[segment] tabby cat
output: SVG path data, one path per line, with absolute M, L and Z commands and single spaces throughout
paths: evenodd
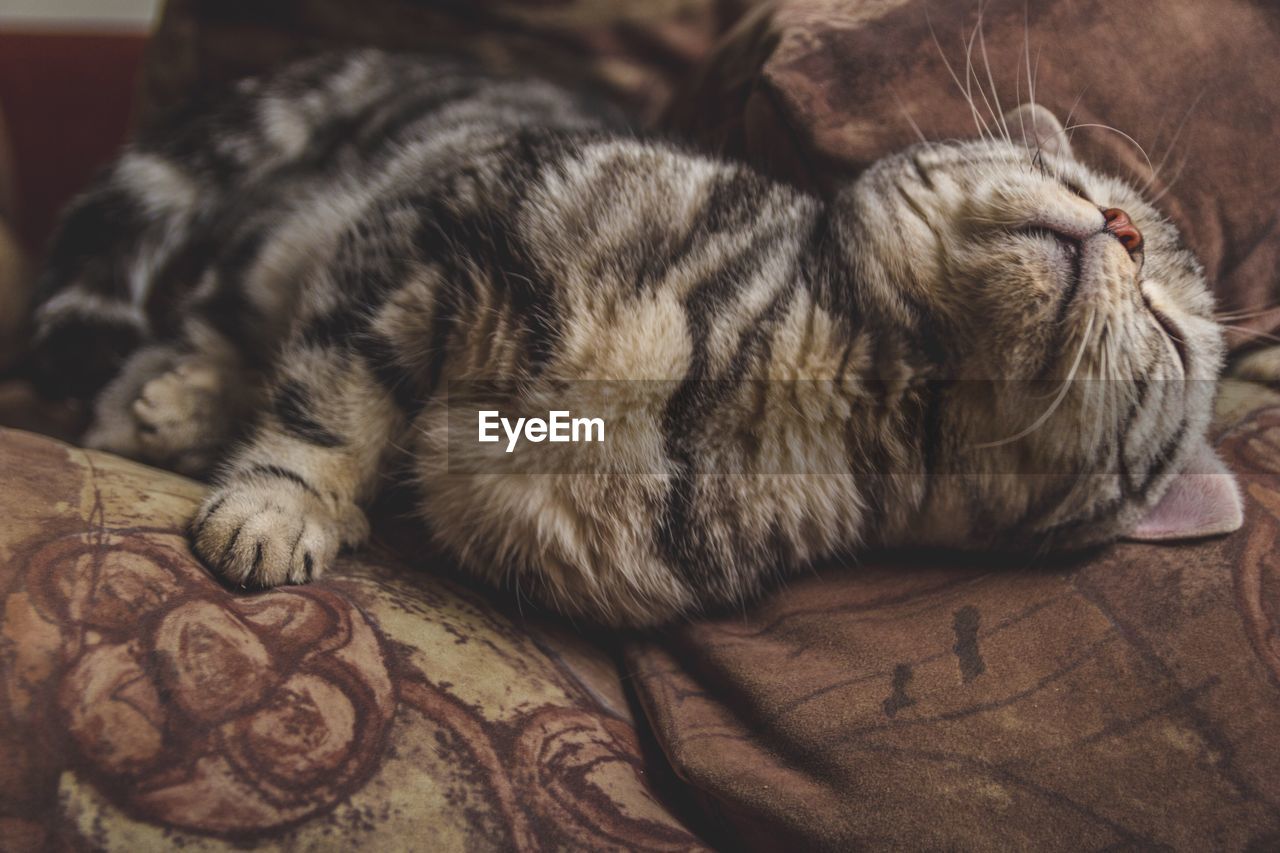
M 95 400 L 86 444 L 193 474 L 211 473 L 215 486 L 190 526 L 194 550 L 227 581 L 252 587 L 311 581 L 369 534 L 363 510 L 392 475 L 412 478 L 426 535 L 475 573 L 597 624 L 646 625 L 750 598 L 772 580 L 823 558 L 872 546 L 929 545 L 965 548 L 1081 548 L 1132 535 L 1153 539 L 1227 532 L 1240 524 L 1240 495 L 1204 438 L 1224 347 L 1202 271 L 1173 228 L 1133 187 L 1078 163 L 1057 121 L 1041 107 L 1023 106 L 1005 118 L 1006 137 L 921 144 L 888 157 L 823 201 L 745 167 L 637 135 L 601 106 L 544 82 L 493 77 L 456 63 L 366 51 L 315 58 L 239 86 L 228 100 L 137 142 L 66 214 L 45 271 L 34 357 L 47 386 Z M 477 415 L 595 408 L 605 426 L 601 444 L 507 446 L 479 441 Z

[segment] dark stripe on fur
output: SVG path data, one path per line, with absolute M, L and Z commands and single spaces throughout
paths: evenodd
M 237 473 L 247 476 L 263 476 L 286 480 L 298 486 L 310 494 L 318 498 L 319 493 L 306 479 L 294 471 L 274 465 L 255 464 Z
M 304 387 L 298 382 L 291 380 L 283 383 L 277 388 L 273 396 L 273 409 L 282 427 L 292 436 L 307 443 L 329 448 L 341 446 L 345 443 L 343 438 L 317 422 L 310 411 Z
M 715 315 L 734 297 L 742 283 L 750 280 L 751 274 L 776 246 L 783 233 L 775 229 L 724 265 L 689 293 L 685 303 L 686 319 L 692 350 L 688 372 L 669 400 L 663 418 L 666 452 L 676 469 L 654 532 L 660 554 L 671 569 L 699 588 L 710 589 L 729 569 L 725 556 L 712 552 L 697 517 L 695 462 L 708 416 L 738 387 L 748 360 L 744 353 L 752 349 L 750 334 L 741 342 L 732 370 L 737 373 L 724 377 L 711 377 L 707 345 Z M 715 220 L 722 225 L 729 216 L 727 210 L 717 210 Z M 708 204 L 721 205 L 726 202 L 713 195 Z
M 401 364 L 395 347 L 382 336 L 371 331 L 355 337 L 355 348 L 381 386 L 391 395 L 399 409 L 411 418 L 417 417 L 428 400 L 422 389 L 417 371 Z

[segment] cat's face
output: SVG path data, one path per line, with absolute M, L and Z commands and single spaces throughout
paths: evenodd
M 1060 125 L 1045 110 L 1025 107 L 1007 117 L 1016 142 L 974 141 L 920 145 L 879 162 L 841 196 L 864 254 L 857 273 L 914 314 L 935 373 L 932 433 L 934 460 L 922 508 L 902 535 L 937 544 L 971 546 L 999 544 L 1079 547 L 1142 530 L 1157 506 L 1172 502 L 1186 472 L 1218 467 L 1204 440 L 1225 345 L 1201 267 L 1170 223 L 1132 185 L 1097 173 L 1073 157 Z M 1233 485 L 1199 480 L 1190 486 L 1213 486 L 1208 502 L 1178 507 L 1184 517 L 1160 522 L 1186 533 L 1220 532 L 1231 524 L 1231 503 L 1238 526 L 1239 502 Z

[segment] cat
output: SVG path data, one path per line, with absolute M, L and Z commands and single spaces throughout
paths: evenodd
M 424 533 L 476 575 L 594 624 L 641 627 L 748 600 L 779 578 L 822 559 L 871 547 L 1084 548 L 1128 536 L 1156 539 L 1227 532 L 1240 526 L 1241 497 L 1204 437 L 1225 348 L 1201 267 L 1170 224 L 1135 188 L 1079 163 L 1058 121 L 1045 108 L 1024 104 L 1004 119 L 1007 137 L 922 143 L 886 157 L 825 200 L 669 140 L 646 138 L 598 103 L 539 80 L 500 78 L 452 61 L 366 51 L 317 57 L 238 85 L 227 101 L 139 139 L 66 214 L 44 271 L 33 361 L 46 386 L 94 400 L 86 444 L 197 475 L 212 473 L 214 486 L 190 526 L 193 550 L 229 583 L 260 587 L 314 580 L 370 531 L 364 510 L 393 474 L 413 480 Z M 595 407 L 605 432 L 603 443 L 520 447 L 480 442 L 476 416 Z

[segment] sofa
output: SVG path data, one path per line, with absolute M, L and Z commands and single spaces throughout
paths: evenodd
M 938 138 L 974 132 L 969 104 L 957 96 L 939 56 L 960 64 L 980 31 L 997 92 L 1014 92 L 1040 49 L 1040 98 L 1064 115 L 1087 81 L 1098 90 L 1078 97 L 1079 124 L 1118 124 L 1186 166 L 1161 178 L 1115 133 L 1078 133 L 1077 146 L 1108 169 L 1151 180 L 1206 265 L 1220 304 L 1238 318 L 1230 377 L 1221 384 L 1212 438 L 1242 483 L 1246 526 L 1233 536 L 1175 545 L 1125 544 L 1070 558 L 899 551 L 817 566 L 745 608 L 643 633 L 601 633 L 563 621 L 507 591 L 475 586 L 390 506 L 374 512 L 374 540 L 312 585 L 252 593 L 224 588 L 190 553 L 183 532 L 205 485 L 74 445 L 76 414 L 40 403 L 12 378 L 0 389 L 0 849 L 684 850 L 689 849 L 1280 850 L 1280 359 L 1266 337 L 1278 330 L 1280 158 L 1265 158 L 1280 135 L 1280 14 L 1265 2 L 1049 3 L 928 4 L 914 0 L 788 0 L 768 5 L 700 0 L 443 3 L 424 0 L 288 0 L 270 5 L 170 0 L 148 53 L 139 121 L 283 58 L 352 42 L 462 52 L 503 67 L 526 67 L 593 86 L 647 122 L 822 194 L 920 130 Z M 1125 58 L 1110 67 L 1081 60 L 1089 49 Z M 1149 94 L 1106 86 L 1113 79 L 1143 80 Z M 25 299 L 25 279 L 14 273 L 0 288 Z M 1171 116 L 1169 102 L 1198 106 Z

